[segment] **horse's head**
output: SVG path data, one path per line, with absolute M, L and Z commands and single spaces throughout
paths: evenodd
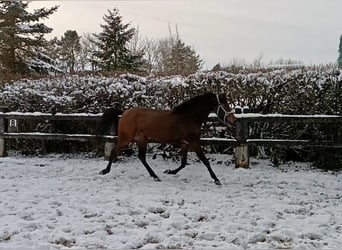
M 210 112 L 215 112 L 222 123 L 227 124 L 227 123 L 232 124 L 234 123 L 236 119 L 230 108 L 225 95 L 223 94 L 217 95 L 208 91 L 207 93 L 200 95 L 194 97 L 190 99 L 175 107 L 172 112 L 175 114 L 180 114 L 195 118 L 196 121 L 204 122 L 207 118 Z
M 220 121 L 224 123 L 225 125 L 228 121 L 229 124 L 234 124 L 236 120 L 236 118 L 229 105 L 225 94 L 218 94 L 220 95 L 216 95 L 217 104 L 216 113 Z

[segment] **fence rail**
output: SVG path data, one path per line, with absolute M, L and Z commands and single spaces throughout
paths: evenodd
M 0 118 L 7 119 L 7 120 L 11 119 L 22 120 L 61 120 L 75 120 L 94 121 L 98 121 L 101 119 L 102 113 L 93 114 L 91 113 L 72 113 L 68 114 L 60 113 L 50 114 L 38 112 L 27 112 L 23 113 L 19 112 L 0 112 Z
M 236 114 L 237 121 L 236 126 L 236 140 L 239 141 L 235 151 L 236 157 L 236 161 L 235 163 L 237 167 L 249 167 L 249 154 L 248 145 L 253 144 L 259 146 L 268 146 L 279 145 L 296 146 L 338 148 L 342 148 L 342 116 L 332 115 L 294 115 L 272 114 L 263 115 L 261 114 Z M 264 138 L 256 139 L 248 138 L 249 132 L 249 125 L 257 123 L 264 123 L 262 122 L 273 123 L 277 123 L 281 124 L 287 122 L 291 123 L 318 124 L 324 123 L 322 124 L 336 125 L 337 129 L 331 134 L 332 140 L 322 140 L 318 138 L 314 140 L 278 139 L 279 138 L 265 139 Z
M 235 161 L 236 167 L 249 167 L 249 158 L 248 145 L 252 144 L 259 146 L 285 145 L 290 146 L 298 145 L 302 146 L 319 147 L 329 147 L 342 148 L 342 116 L 330 115 L 291 115 L 271 114 L 267 115 L 255 114 L 236 114 L 237 117 L 235 138 L 201 138 L 201 143 L 205 145 L 212 145 L 235 146 Z M 100 121 L 102 113 L 94 114 L 83 113 L 69 114 L 55 113 L 57 114 L 49 114 L 37 112 L 30 113 L 8 112 L 0 112 L 0 157 L 6 154 L 5 139 L 21 139 L 44 140 L 90 141 L 93 140 L 100 140 L 105 142 L 105 157 L 108 157 L 111 148 L 117 139 L 116 135 L 71 134 L 51 133 L 33 132 L 20 132 L 13 128 L 18 128 L 18 120 L 36 120 L 59 121 Z M 338 128 L 335 132 L 332 141 L 293 140 L 281 139 L 248 138 L 249 130 L 249 125 L 257 122 L 271 122 L 310 123 L 321 123 L 338 124 Z M 215 116 L 209 116 L 209 121 L 216 121 Z
M 342 123 L 342 116 L 334 115 L 295 115 L 273 114 L 258 114 L 250 113 L 248 114 L 237 114 L 235 115 L 238 119 L 241 122 L 245 122 L 245 121 L 249 123 L 256 122 L 264 121 L 271 122 L 281 122 L 302 123 Z
M 81 141 L 98 140 L 116 142 L 118 136 L 103 135 L 81 134 L 72 134 L 50 133 L 33 132 L 29 133 L 10 133 L 6 132 L 1 134 L 0 133 L 0 138 L 7 139 L 26 139 L 47 140 L 58 140 L 77 141 Z

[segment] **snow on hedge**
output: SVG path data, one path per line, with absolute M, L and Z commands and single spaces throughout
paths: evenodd
M 53 113 L 57 112 L 68 113 L 86 112 L 91 113 L 102 112 L 105 108 L 116 106 L 126 108 L 133 106 L 144 106 L 162 109 L 169 109 L 191 96 L 207 91 L 225 93 L 233 105 L 239 104 L 248 105 L 253 112 L 300 114 L 341 114 L 342 106 L 342 70 L 334 68 L 319 68 L 315 69 L 303 69 L 290 71 L 284 70 L 279 70 L 268 72 L 234 74 L 225 72 L 211 72 L 194 74 L 187 77 L 176 76 L 156 78 L 152 77 L 142 77 L 130 74 L 124 74 L 117 77 L 83 76 L 70 76 L 52 79 L 30 80 L 23 80 L 9 84 L 1 89 L 0 98 L 0 106 L 7 106 L 10 111 L 33 112 L 37 111 Z

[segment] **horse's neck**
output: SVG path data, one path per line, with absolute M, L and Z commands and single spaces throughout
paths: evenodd
M 205 122 L 206 122 L 210 113 L 210 111 L 206 111 L 208 112 L 195 112 L 193 115 L 193 120 L 197 122 L 200 126 L 201 125 Z

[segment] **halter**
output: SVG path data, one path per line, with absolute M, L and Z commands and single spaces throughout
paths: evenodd
M 216 95 L 218 104 L 218 106 L 216 111 L 217 117 L 221 123 L 222 122 L 224 125 L 227 121 L 227 118 L 231 112 L 226 111 L 226 110 L 221 103 L 219 99 L 218 95 Z M 224 120 L 223 120 L 219 117 L 219 113 L 220 109 L 224 112 Z

